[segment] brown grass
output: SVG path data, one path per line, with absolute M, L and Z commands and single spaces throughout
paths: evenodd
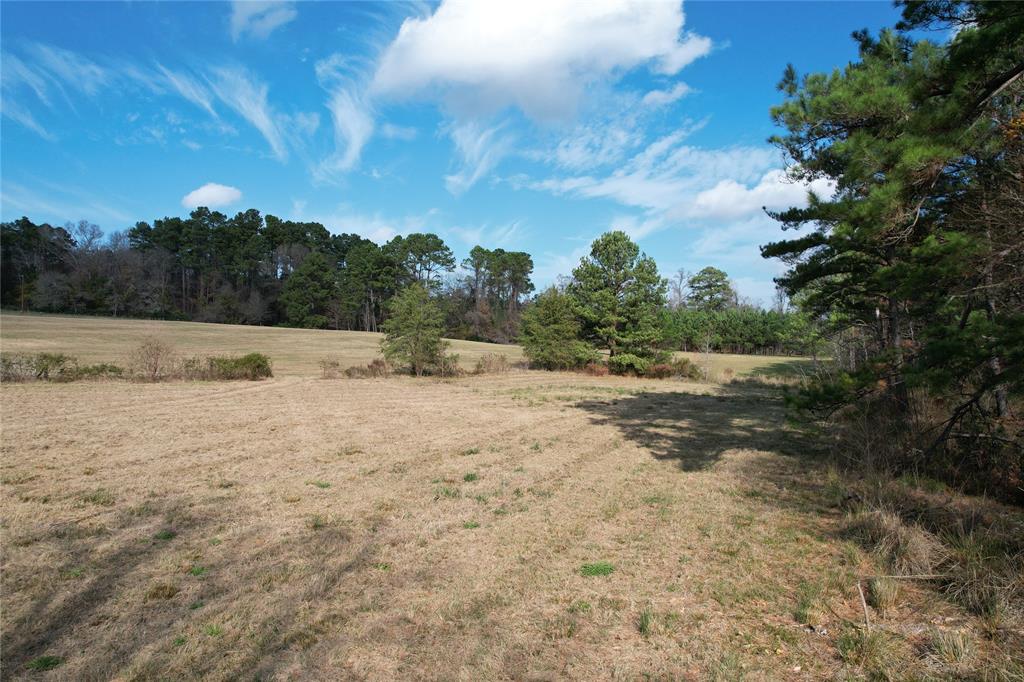
M 898 660 L 900 673 L 933 671 L 940 648 L 913 639 L 947 617 L 971 624 L 970 614 L 909 584 L 891 613 L 873 614 L 873 625 L 887 634 L 868 640 L 839 638 L 862 615 L 855 581 L 872 570 L 869 555 L 843 539 L 844 516 L 828 505 L 823 472 L 806 457 L 814 448 L 786 427 L 782 401 L 774 389 L 524 371 L 451 379 L 407 377 L 320 380 L 317 350 L 305 376 L 279 376 L 259 383 L 39 383 L 0 385 L 3 425 L 2 454 L 1 664 L 8 679 L 373 679 L 824 679 L 875 672 Z M 983 667 L 996 649 L 1011 658 L 1017 641 L 1004 633 L 972 642 L 971 661 Z M 40 659 L 53 670 L 41 673 L 26 667 Z M 613 571 L 581 570 L 605 562 Z M 215 346 L 203 352 L 241 352 Z

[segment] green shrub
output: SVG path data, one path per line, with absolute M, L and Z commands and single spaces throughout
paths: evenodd
M 651 366 L 651 362 L 646 359 L 630 353 L 622 353 L 609 358 L 608 363 L 609 370 L 612 374 L 623 375 L 632 375 L 639 376 L 644 375 Z
M 217 380 L 250 380 L 254 381 L 273 376 L 270 359 L 266 355 L 259 353 L 250 353 L 240 357 L 207 357 L 207 365 L 210 379 Z
M 78 379 L 123 378 L 125 374 L 124 368 L 110 363 L 97 363 L 97 364 L 81 366 L 76 369 L 75 378 Z

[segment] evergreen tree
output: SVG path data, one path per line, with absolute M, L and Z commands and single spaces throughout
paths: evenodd
M 661 334 L 658 315 L 666 300 L 667 281 L 659 276 L 654 260 L 640 252 L 639 248 L 623 231 L 613 231 L 600 236 L 592 245 L 591 252 L 573 272 L 573 279 L 568 288 L 582 322 L 583 338 L 609 350 L 611 358 L 620 353 L 648 359 L 656 356 Z
M 416 376 L 420 376 L 429 369 L 441 365 L 447 344 L 442 338 L 444 313 L 422 284 L 415 283 L 401 291 L 388 302 L 389 316 L 383 327 L 385 338 L 382 342 L 382 351 L 389 362 L 397 362 L 410 366 Z
M 737 295 L 730 283 L 727 274 L 718 268 L 708 266 L 704 268 L 688 279 L 687 284 L 688 290 L 687 305 L 692 308 L 705 311 L 717 311 L 737 306 Z
M 536 299 L 523 313 L 519 341 L 532 366 L 552 370 L 579 368 L 598 359 L 598 355 L 590 345 L 580 339 L 580 323 L 576 316 L 574 303 L 571 297 L 552 287 L 540 294 Z
M 338 293 L 333 270 L 320 252 L 312 252 L 287 279 L 281 293 L 280 302 L 284 309 L 289 324 L 300 327 L 313 328 L 324 328 L 328 326 L 329 319 L 328 314 L 331 303 Z

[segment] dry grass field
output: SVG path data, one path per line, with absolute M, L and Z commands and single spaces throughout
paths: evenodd
M 337 358 L 343 367 L 366 364 L 379 355 L 380 333 L 352 332 L 178 322 L 152 321 L 3 312 L 0 316 L 0 349 L 10 353 L 61 352 L 77 356 L 84 363 L 123 361 L 129 352 L 146 336 L 156 336 L 174 345 L 181 353 L 190 355 L 264 353 L 273 359 L 275 376 L 316 376 L 320 371 L 318 362 L 325 358 Z M 747 374 L 786 375 L 805 367 L 808 360 L 721 354 L 712 354 L 709 359 L 711 376 L 718 377 L 730 370 L 738 376 Z M 522 350 L 517 346 L 453 340 L 449 351 L 459 354 L 461 366 L 471 370 L 482 355 L 496 352 L 505 354 L 512 363 L 523 360 Z M 701 365 L 705 359 L 696 353 L 678 353 Z
M 176 679 L 385 680 L 710 679 L 797 680 L 858 678 L 872 672 L 842 643 L 862 617 L 856 579 L 877 571 L 867 553 L 841 536 L 842 512 L 828 501 L 828 479 L 811 458 L 816 448 L 785 426 L 782 400 L 772 387 L 689 383 L 526 371 L 454 379 L 319 379 L 315 359 L 335 352 L 332 332 L 181 325 L 173 341 L 192 352 L 266 351 L 277 361 L 278 377 L 260 382 L 7 384 L 2 386 L 2 666 L 5 679 L 148 680 Z M 928 648 L 936 632 L 975 627 L 963 612 L 907 583 L 896 600 L 871 616 L 899 680 L 914 674 L 944 680 L 960 669 Z M 113 358 L 135 340 L 125 332 L 104 332 L 104 320 L 75 320 L 74 337 L 52 318 L 3 316 L 3 350 L 39 349 L 27 326 L 53 324 L 49 349 L 98 360 Z M 230 329 L 227 344 L 203 335 Z

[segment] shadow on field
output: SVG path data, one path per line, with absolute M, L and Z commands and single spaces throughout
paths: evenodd
M 2 640 L 4 678 L 30 679 L 34 674 L 26 665 L 36 657 L 57 655 L 63 659 L 57 679 L 173 679 L 213 677 L 220 679 L 271 679 L 287 661 L 288 651 L 308 648 L 362 607 L 365 589 L 354 575 L 373 569 L 379 543 L 371 531 L 359 537 L 333 521 L 318 530 L 302 529 L 279 541 L 271 542 L 258 530 L 233 539 L 242 551 L 203 559 L 200 549 L 226 521 L 208 513 L 190 515 L 182 524 L 144 524 L 148 531 L 174 527 L 178 532 L 170 539 L 139 539 L 136 525 L 99 525 L 97 534 L 79 535 L 75 521 L 55 525 L 28 546 L 42 545 L 65 556 L 67 565 L 86 567 L 83 576 L 64 579 L 36 598 L 4 629 Z M 149 593 L 154 585 L 171 585 L 181 590 L 162 595 Z M 241 627 L 231 627 L 237 610 L 247 613 Z M 323 606 L 343 594 L 341 607 Z M 203 628 L 215 625 L 223 627 L 215 636 Z M 175 634 L 190 645 L 176 649 Z M 196 564 L 203 567 L 202 576 L 189 572 Z M 95 550 L 98 536 L 109 549 Z M 258 554 L 244 549 L 260 546 Z M 27 574 L 17 579 L 31 581 Z
M 813 360 L 805 359 L 794 359 L 781 362 L 775 362 L 752 368 L 749 373 L 755 376 L 773 378 L 791 378 L 795 379 L 805 377 L 814 374 L 816 368 L 816 364 Z
M 590 413 L 592 423 L 617 427 L 626 438 L 650 451 L 657 459 L 677 461 L 680 468 L 686 471 L 700 471 L 713 466 L 726 451 L 734 449 L 768 450 L 790 455 L 801 455 L 800 435 L 784 427 L 784 407 L 778 393 L 761 390 L 727 387 L 719 395 L 703 395 L 680 392 L 641 393 L 634 396 L 608 400 L 587 400 L 577 403 L 576 407 Z

